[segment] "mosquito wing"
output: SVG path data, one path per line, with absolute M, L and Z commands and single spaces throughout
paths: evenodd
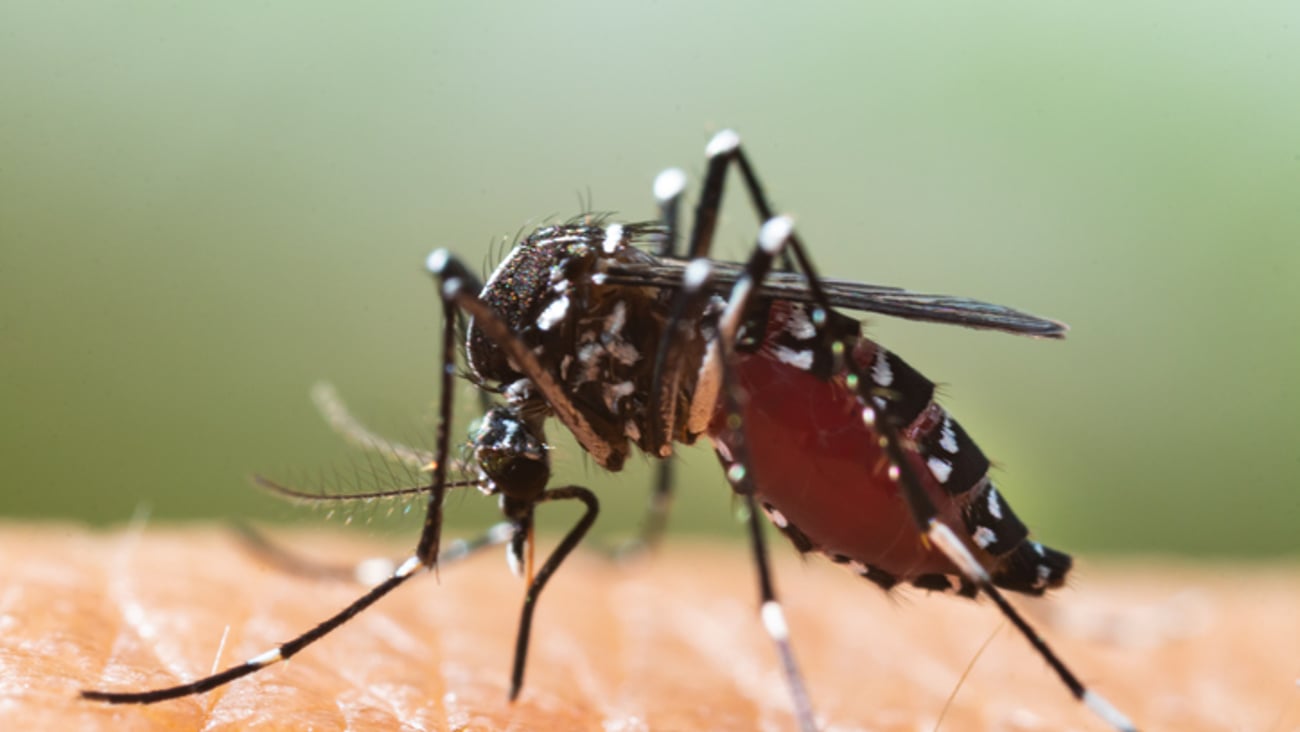
M 832 306 L 920 321 L 948 324 L 1042 338 L 1064 338 L 1068 326 L 1061 322 L 1039 317 L 1004 306 L 961 297 L 913 292 L 900 288 L 823 277 L 820 282 Z M 652 262 L 613 265 L 606 273 L 609 283 L 675 288 L 680 285 L 686 260 L 659 258 Z M 769 273 L 760 291 L 762 296 L 797 302 L 812 302 L 813 298 L 805 277 L 798 273 L 776 271 Z M 736 263 L 715 261 L 712 288 L 719 293 L 726 293 L 742 274 L 744 268 Z

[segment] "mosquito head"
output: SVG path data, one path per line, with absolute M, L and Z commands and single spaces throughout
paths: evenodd
M 550 477 L 549 458 L 543 438 L 532 429 L 518 411 L 511 407 L 495 407 L 486 413 L 472 439 L 474 456 L 489 485 L 489 492 L 498 493 L 517 501 L 532 502 L 544 491 Z

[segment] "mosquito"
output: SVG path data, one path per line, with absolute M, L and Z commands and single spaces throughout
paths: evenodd
M 706 145 L 707 170 L 684 252 L 680 252 L 678 213 L 687 177 L 678 169 L 667 169 L 654 180 L 659 221 L 623 224 L 590 217 L 537 229 L 518 243 L 481 286 L 462 261 L 443 248 L 426 259 L 443 304 L 439 414 L 428 484 L 407 491 L 429 496 L 415 553 L 356 601 L 296 638 L 208 677 L 166 688 L 138 691 L 82 691 L 85 698 L 112 703 L 151 703 L 206 692 L 295 655 L 417 575 L 438 566 L 445 494 L 454 487 L 474 487 L 498 498 L 505 521 L 471 546 L 506 543 L 512 563 L 524 566 L 527 586 L 516 637 L 509 698 L 522 690 L 534 610 L 546 583 L 592 527 L 600 507 L 595 493 L 579 484 L 553 487 L 544 426 L 556 419 L 600 467 L 618 472 L 634 449 L 667 463 L 676 446 L 708 437 L 744 510 L 757 580 L 761 623 L 776 649 L 801 730 L 818 729 L 774 584 L 760 516 L 765 515 L 802 553 L 819 552 L 885 590 L 902 584 L 990 599 L 1080 702 L 1117 731 L 1137 729 L 1123 713 L 1085 685 L 1003 595 L 1003 590 L 1034 596 L 1063 585 L 1073 560 L 1033 539 L 989 477 L 989 460 L 957 421 L 935 401 L 935 385 L 896 354 L 864 336 L 859 321 L 840 312 L 845 309 L 1050 339 L 1065 337 L 1066 325 L 977 300 L 821 277 L 788 216 L 776 215 L 736 133 L 725 129 Z M 458 319 L 469 318 L 462 347 L 470 381 L 493 398 L 470 439 L 475 480 L 449 482 L 450 436 L 458 351 Z M 743 264 L 715 260 L 710 254 L 728 172 L 737 168 L 761 225 L 756 245 Z M 534 514 L 539 505 L 561 501 L 581 503 L 584 512 L 537 569 L 532 559 Z M 660 478 L 653 491 L 643 542 L 657 542 L 671 503 L 672 480 Z

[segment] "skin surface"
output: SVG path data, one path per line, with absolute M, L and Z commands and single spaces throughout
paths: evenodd
M 579 550 L 541 600 L 526 685 L 518 703 L 506 704 L 508 668 L 522 585 L 503 567 L 499 548 L 418 579 L 301 655 L 206 695 L 148 706 L 112 706 L 78 700 L 78 689 L 159 686 L 209 672 L 228 628 L 220 666 L 242 661 L 312 625 L 362 592 L 356 583 L 296 578 L 258 562 L 221 529 L 193 526 L 98 533 L 67 525 L 6 526 L 0 538 L 0 728 L 152 730 L 181 729 L 784 730 L 794 728 L 775 658 L 756 617 L 753 569 L 742 546 L 673 542 L 659 554 L 621 567 Z M 1101 566 L 1083 561 L 1073 585 L 1046 601 L 1020 602 L 1081 673 L 1149 730 L 1300 730 L 1300 693 L 1295 686 L 1300 636 L 1293 612 L 1300 600 L 1297 568 L 1153 563 Z M 821 720 L 828 730 L 931 730 L 961 673 L 1001 622 L 988 604 L 912 591 L 888 595 L 822 560 L 802 563 L 773 535 L 778 586 L 786 601 L 793 639 Z M 1003 628 L 984 651 L 943 720 L 944 730 L 1099 729 L 1099 725 L 1067 695 L 1021 640 Z M 403 558 L 410 549 L 334 533 L 284 531 L 275 536 L 296 550 L 324 559 L 350 560 L 379 555 Z

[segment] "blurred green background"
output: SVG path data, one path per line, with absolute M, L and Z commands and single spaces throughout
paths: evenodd
M 758 9 L 747 4 L 603 4 L 121 3 L 69 2 L 0 5 L 0 395 L 4 517 L 120 522 L 147 504 L 154 519 L 323 517 L 260 495 L 245 479 L 254 470 L 312 485 L 364 485 L 371 463 L 344 447 L 314 412 L 306 392 L 321 377 L 334 381 L 355 411 L 379 430 L 426 443 L 432 435 L 438 307 L 422 260 L 437 245 L 487 266 L 504 238 L 549 216 L 570 217 L 585 197 L 629 220 L 652 217 L 651 178 L 666 165 L 682 165 L 698 180 L 705 141 L 722 126 L 738 128 L 780 208 L 794 214 L 823 271 L 844 277 L 990 299 L 1070 322 L 1071 338 L 1060 344 L 873 318 L 869 331 L 945 386 L 945 402 L 1000 466 L 999 484 L 1042 539 L 1074 551 L 1269 555 L 1300 551 L 1300 408 L 1295 377 L 1300 358 L 1300 11 L 1283 3 L 1224 3 L 1214 10 L 1171 3 L 1103 10 L 1032 1 L 946 8 L 856 3 Z M 599 488 L 607 536 L 632 530 L 649 487 L 644 460 L 617 476 L 602 473 L 553 427 L 560 477 Z M 735 534 L 728 489 L 710 451 L 685 452 L 674 529 Z M 741 257 L 756 231 L 747 204 L 734 195 L 722 221 L 721 254 Z M 471 495 L 449 501 L 457 528 L 486 525 L 496 502 Z M 386 509 L 366 506 L 347 516 L 378 522 Z M 462 399 L 457 437 L 476 411 Z M 572 515 L 547 508 L 551 528 Z M 384 530 L 415 535 L 412 521 Z

